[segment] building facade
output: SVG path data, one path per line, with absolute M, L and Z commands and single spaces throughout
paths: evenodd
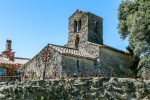
M 11 47 L 12 41 L 10 40 L 6 40 L 6 47 L 4 51 L 0 54 L 0 76 L 14 76 L 16 73 L 17 69 L 27 62 L 30 60 L 28 58 L 16 57 L 15 56 L 15 52 L 13 52 Z
M 103 19 L 100 17 L 96 15 L 89 12 L 78 10 L 72 14 L 69 18 L 69 28 L 68 41 L 66 45 L 62 46 L 55 45 L 53 44 L 49 44 L 42 49 L 41 51 L 22 67 L 19 69 L 25 75 L 31 79 L 35 78 L 40 79 L 47 79 L 65 77 L 79 77 L 77 76 L 84 77 L 98 76 L 109 77 L 113 76 L 116 77 L 127 77 L 129 71 L 134 62 L 134 58 L 131 57 L 128 52 L 125 52 L 106 45 L 103 42 Z

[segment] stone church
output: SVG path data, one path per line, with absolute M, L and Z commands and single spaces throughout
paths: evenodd
M 22 67 L 18 70 L 20 71 L 29 78 L 31 79 L 35 77 L 38 79 L 46 79 L 66 77 L 79 77 L 77 76 L 85 77 L 89 77 L 97 75 L 98 76 L 109 77 L 113 76 L 114 77 L 127 77 L 127 75 L 130 69 L 134 62 L 134 58 L 132 58 L 128 52 L 122 51 L 112 47 L 108 46 L 103 43 L 103 19 L 100 17 L 96 15 L 89 12 L 78 10 L 77 9 L 69 18 L 69 24 L 68 41 L 66 45 L 62 46 L 51 44 L 49 44 L 46 46 L 35 56 Z

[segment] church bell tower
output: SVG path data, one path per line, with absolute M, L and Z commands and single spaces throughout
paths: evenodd
M 79 10 L 76 11 L 76 12 L 72 14 L 69 18 L 69 33 L 68 42 L 66 46 L 71 48 L 75 48 L 77 49 L 81 46 L 82 46 L 81 44 L 88 42 L 90 42 L 98 44 L 103 44 L 103 29 L 102 31 L 103 27 L 103 19 L 100 17 L 93 14 L 92 13 Z

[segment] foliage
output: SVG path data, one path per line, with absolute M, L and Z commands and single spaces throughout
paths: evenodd
M 150 70 L 150 0 L 123 0 L 119 7 L 119 12 L 118 16 L 119 22 L 118 26 L 120 35 L 122 39 L 129 38 L 129 47 L 133 50 L 133 54 L 134 56 L 139 58 L 140 60 L 138 66 L 138 70 L 142 70 L 145 69 Z M 144 75 L 142 74 L 146 72 L 144 72 L 139 75 L 142 76 Z M 143 68 L 144 67 L 146 68 Z

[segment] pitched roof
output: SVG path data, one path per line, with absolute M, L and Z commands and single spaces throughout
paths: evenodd
M 29 59 L 27 58 L 23 58 L 15 57 L 14 61 L 12 61 L 8 59 L 1 56 L 0 57 L 0 64 L 13 65 L 22 65 L 29 61 Z
M 31 59 L 27 58 L 15 57 L 15 58 L 14 62 L 22 65 L 29 61 Z
M 93 55 L 88 53 L 88 52 L 81 50 L 73 48 L 63 46 L 51 44 L 49 44 L 43 48 L 40 52 L 31 59 L 27 59 L 22 58 L 22 60 L 24 59 L 24 61 L 21 62 L 25 63 L 23 64 L 28 63 L 30 62 L 39 55 L 44 49 L 48 47 L 52 48 L 61 54 L 64 55 L 76 57 L 89 59 L 94 60 L 96 60 L 96 57 Z M 121 53 L 129 55 L 129 53 L 121 50 L 119 50 L 115 48 L 105 45 L 101 45 L 93 43 L 90 42 L 90 43 L 95 45 L 101 48 L 105 48 L 108 49 Z M 21 60 L 19 57 L 18 61 L 22 61 Z
M 70 18 L 75 15 L 75 14 L 79 12 L 83 14 L 86 14 L 88 12 L 86 11 L 85 11 L 77 9 L 69 18 Z
M 6 64 L 11 65 L 16 65 L 18 64 L 5 58 L 1 56 L 0 57 L 0 64 L 4 64 L 8 65 Z
M 103 20 L 103 18 L 99 16 L 97 16 L 97 15 L 87 11 L 82 11 L 84 10 L 77 9 L 69 18 L 69 19 L 73 17 L 76 13 L 82 13 L 81 16 L 82 16 L 86 14 L 92 15 L 98 17 L 96 18 L 101 18 L 99 19 Z
M 62 46 L 55 45 L 51 44 L 49 44 L 49 48 L 50 47 L 57 51 L 61 54 L 64 55 L 68 55 L 82 58 L 93 59 L 93 60 L 97 58 L 96 57 L 84 51 L 82 51 L 78 49 L 70 48 Z
M 78 49 L 66 47 L 52 44 L 50 44 L 48 45 L 57 51 L 64 55 L 69 55 L 82 58 L 92 59 L 96 59 L 97 58 L 93 55 L 88 53 L 89 52 L 78 50 Z M 130 55 L 129 52 L 120 50 L 109 46 L 108 45 L 104 45 L 94 44 L 96 45 L 100 47 L 100 48 L 104 48 L 112 50 L 116 52 L 128 55 Z
M 113 47 L 111 47 L 107 45 L 99 45 L 100 48 L 104 48 L 112 50 L 123 54 L 130 55 L 129 52 L 120 50 Z

